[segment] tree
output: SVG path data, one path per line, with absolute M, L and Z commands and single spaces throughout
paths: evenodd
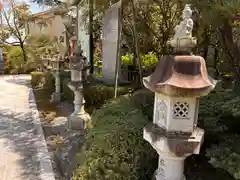
M 63 23 L 65 28 L 65 35 L 67 40 L 66 41 L 67 52 L 66 52 L 69 57 L 71 49 L 71 48 L 70 44 L 68 40 L 75 35 L 76 35 L 76 22 L 77 20 L 75 16 L 70 15 L 71 13 L 71 11 L 74 15 L 76 11 L 76 7 L 71 8 L 70 9 L 68 5 L 63 3 L 64 4 L 59 5 L 59 6 L 55 11 L 55 15 L 58 15 L 65 19 Z
M 10 0 L 9 3 L 9 7 L 4 9 L 3 9 L 2 13 L 3 17 L 3 22 L 7 23 L 6 24 L 6 27 L 2 27 L 2 37 L 1 36 L 3 42 L 8 43 L 6 40 L 8 37 L 12 37 L 18 41 L 14 42 L 15 43 L 19 43 L 20 46 L 22 51 L 24 60 L 25 62 L 27 61 L 27 57 L 24 45 L 24 43 L 27 37 L 25 34 L 25 30 L 26 22 L 28 21 L 28 17 L 30 13 L 29 8 L 29 7 L 27 4 L 23 3 L 20 4 L 15 2 L 14 0 Z
M 167 1 L 155 0 L 150 3 L 146 4 L 141 4 L 135 7 L 136 9 L 136 26 L 133 25 L 132 20 L 133 14 L 131 6 L 129 0 L 123 0 L 123 31 L 122 36 L 125 47 L 127 47 L 129 52 L 133 53 L 137 50 L 133 47 L 135 47 L 134 38 L 134 27 L 138 33 L 139 37 L 138 45 L 139 44 L 140 53 L 144 54 L 150 51 L 155 51 L 159 53 L 159 54 L 166 53 L 170 50 L 167 45 L 168 40 L 173 33 L 173 30 L 177 23 L 179 23 L 183 4 L 182 0 L 173 0 Z M 120 0 L 93 0 L 94 5 L 93 8 L 94 13 L 93 22 L 93 29 L 91 30 L 87 20 L 91 13 L 91 8 L 89 8 L 90 0 L 75 0 L 77 1 L 66 0 L 67 4 L 72 4 L 68 2 L 74 2 L 76 6 L 79 2 L 81 8 L 85 9 L 85 14 L 84 14 L 86 21 L 86 27 L 89 27 L 89 32 L 93 31 L 93 38 L 94 42 L 99 42 L 101 35 L 103 26 L 102 22 L 105 11 L 113 4 Z
M 38 4 L 50 6 L 56 5 L 61 3 L 61 1 L 59 0 L 33 0 L 33 2 L 36 2 Z
M 207 0 L 199 1 L 187 0 L 195 7 L 195 11 L 197 18 L 198 25 L 197 27 L 198 35 L 198 39 L 206 47 L 210 45 L 214 46 L 218 53 L 221 52 L 221 61 L 217 63 L 224 63 L 224 66 L 229 64 L 230 68 L 229 71 L 233 73 L 235 81 L 239 84 L 240 82 L 240 34 L 239 30 L 240 30 L 239 26 L 234 26 L 233 21 L 234 17 L 239 13 L 240 5 L 240 1 L 236 0 Z
M 30 57 L 28 61 L 29 61 L 37 67 L 37 69 L 41 69 L 42 70 L 46 61 L 44 61 L 43 56 L 43 55 L 46 51 L 47 50 L 51 50 L 51 52 L 56 53 L 57 50 L 64 51 L 63 47 L 61 47 L 61 45 L 56 39 L 52 39 L 50 36 L 43 34 L 39 34 L 37 35 L 33 35 L 28 37 L 26 41 L 27 43 L 26 47 L 28 54 L 29 58 Z

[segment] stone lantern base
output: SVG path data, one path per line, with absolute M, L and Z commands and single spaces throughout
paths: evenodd
M 68 118 L 68 127 L 73 130 L 81 130 L 86 128 L 87 127 L 87 123 L 91 120 L 90 115 L 84 111 L 84 112 L 77 114 L 71 114 Z
M 164 129 L 154 124 L 148 124 L 144 129 L 143 135 L 145 140 L 149 142 L 154 149 L 156 150 L 159 155 L 159 163 L 158 168 L 155 173 L 156 180 L 186 180 L 183 174 L 184 168 L 184 161 L 186 157 L 192 154 L 199 154 L 201 145 L 202 145 L 204 138 L 204 130 L 196 127 L 193 133 L 172 132 L 168 132 Z
M 159 157 L 159 163 L 158 168 L 155 172 L 155 176 L 156 180 L 186 180 L 186 179 L 183 173 L 184 169 L 184 163 L 185 157 L 173 157 L 166 155 L 162 155 L 160 156 Z
M 51 98 L 51 102 L 58 103 L 61 101 L 61 93 L 54 92 L 53 94 L 52 92 Z
M 84 101 L 82 92 L 83 88 L 82 82 L 70 82 L 68 85 L 70 89 L 74 92 L 74 111 L 68 118 L 68 126 L 70 129 L 77 130 L 81 130 L 85 128 L 86 128 L 87 122 L 89 122 L 91 118 L 90 119 L 90 115 L 84 110 L 84 105 L 83 101 Z

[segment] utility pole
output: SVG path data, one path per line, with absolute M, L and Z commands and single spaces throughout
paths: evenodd
M 136 11 L 134 3 L 134 0 L 130 0 L 132 13 L 132 20 L 133 32 L 133 36 L 135 47 L 135 52 L 139 73 L 140 82 L 141 86 L 143 86 L 142 79 L 143 78 L 142 71 L 142 66 L 140 54 L 139 45 L 138 34 L 136 26 Z
M 93 0 L 88 0 L 89 2 L 89 45 L 90 63 L 91 68 L 90 69 L 90 73 L 93 74 L 94 70 L 93 54 L 93 47 L 94 49 L 93 44 L 93 6 L 94 8 L 93 4 Z

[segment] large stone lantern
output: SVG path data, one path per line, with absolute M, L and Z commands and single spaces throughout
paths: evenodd
M 169 43 L 175 50 L 175 55 L 166 55 L 161 58 L 153 74 L 148 77 L 143 78 L 143 82 L 146 87 L 155 93 L 154 115 L 153 122 L 144 128 L 144 139 L 148 141 L 157 152 L 159 155 L 159 161 L 158 168 L 156 172 L 156 180 L 185 180 L 183 173 L 184 165 L 184 161 L 186 157 L 192 154 L 198 154 L 204 138 L 204 130 L 197 127 L 199 101 L 200 97 L 205 96 L 213 90 L 217 82 L 208 75 L 204 58 L 197 56 L 191 54 L 191 48 L 196 45 L 196 39 L 192 37 L 192 32 L 193 22 L 191 18 L 192 12 L 189 5 L 186 5 L 183 12 L 183 20 L 175 29 L 175 34 Z
M 72 57 L 76 55 L 76 48 L 77 42 L 77 38 L 78 37 L 74 36 L 70 39 L 70 43 L 71 49 L 70 56 L 72 56 Z
M 70 59 L 71 80 L 68 85 L 70 89 L 74 92 L 74 111 L 69 117 L 69 126 L 71 129 L 78 130 L 84 128 L 84 126 L 85 122 L 89 120 L 90 116 L 85 112 L 84 107 L 83 87 L 84 78 L 83 80 L 84 71 L 88 66 L 86 56 L 85 58 L 82 54 L 81 46 L 76 49 L 76 40 L 72 41 L 72 53 L 71 51 L 72 57 L 71 55 Z

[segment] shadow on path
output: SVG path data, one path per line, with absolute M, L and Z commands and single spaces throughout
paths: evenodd
M 19 85 L 23 85 L 29 87 L 30 83 L 30 82 L 31 81 L 27 82 L 26 81 L 28 78 L 30 81 L 31 77 L 30 75 L 23 75 L 17 76 L 17 75 L 12 78 L 11 76 L 5 76 L 6 80 L 6 82 L 11 83 L 13 83 Z M 20 76 L 25 76 L 25 78 L 24 78 Z
M 6 180 L 9 180 L 9 173 L 14 173 L 15 169 L 14 165 L 19 165 L 20 169 L 16 167 L 21 173 L 20 177 L 15 177 L 13 178 L 18 178 L 22 180 L 42 180 L 39 173 L 41 168 L 38 155 L 40 155 L 38 151 L 39 143 L 45 143 L 41 141 L 41 135 L 37 131 L 32 120 L 32 113 L 30 112 L 22 113 L 18 113 L 12 112 L 8 109 L 4 110 L 0 110 L 0 116 L 1 120 L 0 129 L 0 139 L 5 140 L 4 147 L 6 151 L 10 152 L 6 160 L 11 159 L 13 154 L 18 154 L 17 159 L 14 158 L 12 164 L 6 164 L 7 168 L 5 174 L 7 175 Z M 51 169 L 49 169 L 49 172 L 44 173 L 52 173 Z M 14 175 L 19 176 L 19 174 Z M 46 159 L 48 161 L 50 159 Z M 4 180 L 6 179 L 1 179 Z
M 2 96 L 0 110 L 0 151 L 1 155 L 0 164 L 0 180 L 54 180 L 54 174 L 52 170 L 51 161 L 47 151 L 46 143 L 42 131 L 35 100 L 30 84 L 30 75 L 22 75 L 20 76 L 5 76 L 1 77 L 2 86 L 1 93 Z M 27 89 L 21 87 L 26 85 Z M 16 86 L 11 85 L 13 82 Z M 9 92 L 9 87 L 12 90 Z M 10 103 L 5 103 L 7 101 Z

